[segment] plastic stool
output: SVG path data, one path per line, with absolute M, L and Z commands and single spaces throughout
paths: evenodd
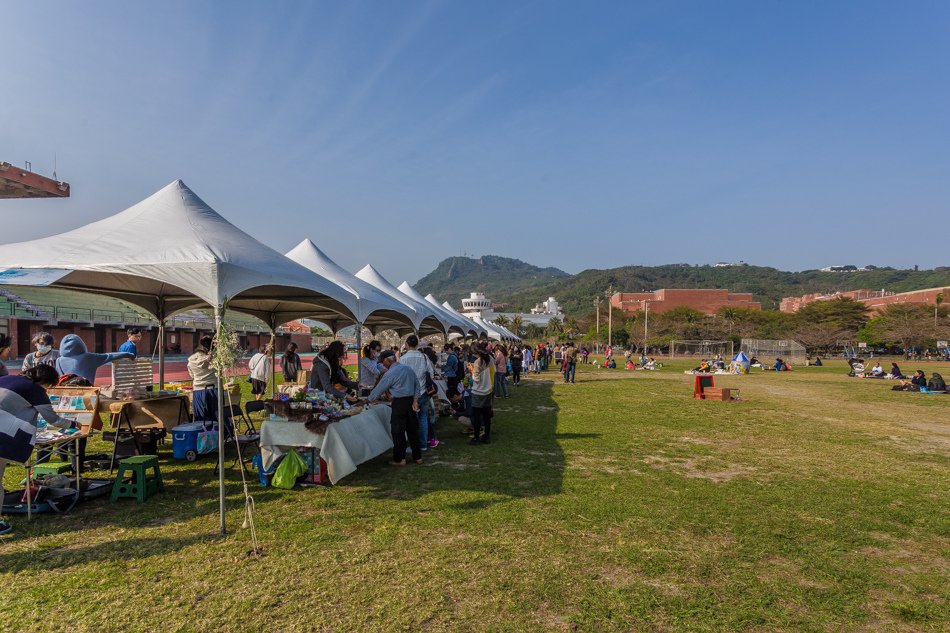
M 72 470 L 72 465 L 67 462 L 51 462 L 42 463 L 33 467 L 33 473 L 36 475 L 53 475 L 65 473 Z
M 117 474 L 111 496 L 112 503 L 120 498 L 134 498 L 141 503 L 158 491 L 164 491 L 164 488 L 157 457 L 153 455 L 141 455 L 122 459 L 119 463 Z M 124 478 L 126 474 L 131 474 L 131 481 L 125 483 Z M 152 468 L 153 473 L 150 477 L 147 473 L 147 468 Z

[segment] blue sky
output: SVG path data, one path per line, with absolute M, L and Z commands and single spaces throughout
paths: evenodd
M 72 199 L 3 201 L 5 242 L 52 234 L 118 212 L 179 177 L 232 222 L 283 252 L 307 236 L 350 271 L 371 262 L 394 283 L 417 280 L 445 257 L 463 253 L 505 255 L 571 272 L 630 264 L 746 262 L 796 270 L 841 263 L 931 267 L 950 264 L 945 238 L 930 229 L 946 224 L 950 187 L 950 4 L 943 2 L 160 2 L 36 2 L 4 3 L 0 42 L 6 62 L 0 93 L 0 159 L 51 174 L 55 154 L 59 177 L 72 183 Z

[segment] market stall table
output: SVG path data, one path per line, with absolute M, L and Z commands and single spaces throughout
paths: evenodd
M 31 520 L 34 509 L 32 485 L 33 479 L 33 469 L 38 465 L 49 458 L 52 454 L 65 451 L 69 454 L 71 463 L 75 463 L 78 459 L 80 441 L 87 439 L 93 432 L 90 425 L 84 425 L 80 431 L 70 434 L 54 429 L 44 429 L 37 432 L 34 448 L 35 457 L 25 464 L 26 472 L 26 481 L 25 492 L 27 517 Z M 78 501 L 82 492 L 81 483 L 81 468 L 74 468 L 76 495 L 69 507 L 61 511 L 70 511 Z
M 335 484 L 344 477 L 356 471 L 357 465 L 369 460 L 393 448 L 390 425 L 391 411 L 389 406 L 381 404 L 365 409 L 361 413 L 330 424 L 324 434 L 313 433 L 305 427 L 305 422 L 271 418 L 262 422 L 260 443 L 263 469 L 267 470 L 291 447 L 306 447 L 319 450 L 320 458 L 326 462 L 330 482 Z
M 189 406 L 189 396 L 179 394 L 167 394 L 144 399 L 128 400 L 110 400 L 103 398 L 103 402 L 108 404 L 111 415 L 111 426 L 115 431 L 114 445 L 110 465 L 110 473 L 112 472 L 118 448 L 118 436 L 120 432 L 127 432 L 131 435 L 137 454 L 145 454 L 136 436 L 136 430 L 153 429 L 168 431 L 176 426 L 190 421 Z

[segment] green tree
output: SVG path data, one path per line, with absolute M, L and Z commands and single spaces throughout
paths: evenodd
M 819 323 L 842 330 L 856 333 L 868 319 L 868 307 L 862 302 L 844 298 L 839 298 L 831 300 L 812 302 L 803 307 L 798 313 L 798 319 L 801 324 Z
M 552 317 L 548 322 L 546 329 L 546 336 L 553 338 L 558 338 L 564 331 L 564 325 L 560 318 L 556 317 Z
M 874 328 L 887 343 L 898 345 L 905 349 L 912 347 L 924 346 L 930 344 L 937 333 L 933 331 L 929 307 L 921 305 L 896 303 L 888 305 L 874 320 Z
M 511 319 L 510 326 L 511 331 L 520 336 L 524 336 L 524 321 L 520 315 L 516 315 Z
M 501 327 L 508 328 L 511 322 L 508 318 L 503 315 L 498 315 L 492 320 L 495 324 Z
M 573 317 L 568 317 L 565 322 L 564 327 L 566 333 L 569 338 L 572 338 L 579 334 L 581 330 L 579 325 L 577 319 Z

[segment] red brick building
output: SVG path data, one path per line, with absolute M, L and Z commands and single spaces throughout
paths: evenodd
M 653 313 L 661 313 L 677 307 L 688 307 L 707 314 L 713 314 L 723 307 L 745 308 L 757 310 L 761 309 L 760 303 L 753 301 L 752 293 L 732 293 L 725 289 L 662 289 L 653 292 L 635 293 L 615 293 L 610 300 L 611 306 L 629 314 L 644 310 L 644 303 L 649 303 L 649 311 Z
M 888 305 L 895 303 L 900 303 L 926 305 L 936 305 L 936 296 L 942 293 L 950 304 L 950 287 L 940 287 L 928 289 L 899 293 L 888 292 L 883 290 L 876 291 L 865 289 L 826 294 L 816 293 L 795 297 L 785 297 L 780 303 L 780 310 L 784 312 L 796 312 L 806 305 L 815 301 L 822 301 L 843 298 L 851 299 L 863 302 L 871 309 L 872 313 L 881 311 Z

